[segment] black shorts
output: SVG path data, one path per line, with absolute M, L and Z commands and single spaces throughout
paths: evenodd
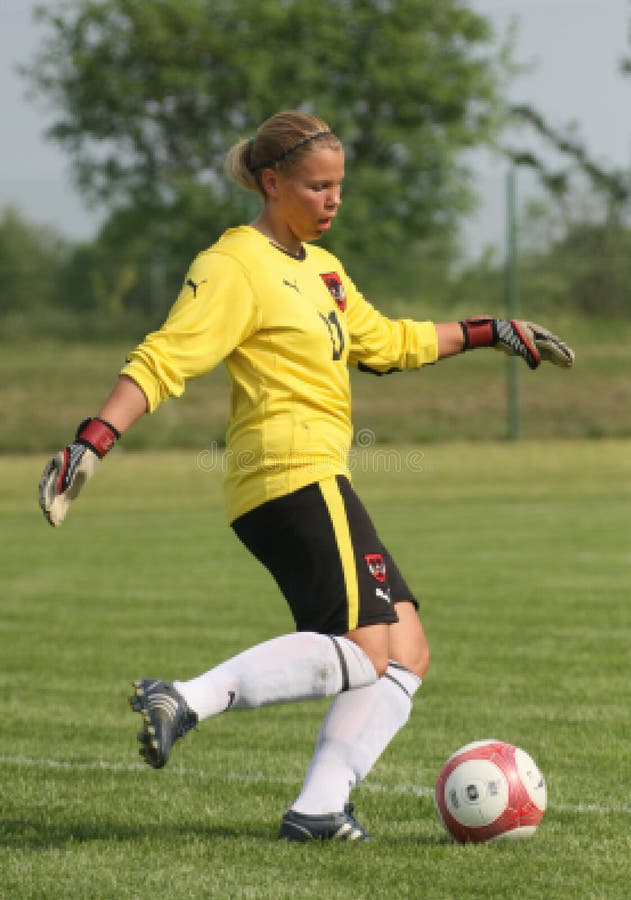
M 395 603 L 410 600 L 418 609 L 418 604 L 387 550 L 379 539 L 368 513 L 345 477 L 337 476 L 313 483 L 290 494 L 266 502 L 236 519 L 232 524 L 234 531 L 247 548 L 270 571 L 288 602 L 298 630 L 340 635 L 361 626 L 398 621 Z

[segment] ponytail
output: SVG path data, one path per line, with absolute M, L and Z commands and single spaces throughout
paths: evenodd
M 264 122 L 257 130 L 255 137 L 241 140 L 229 150 L 226 159 L 226 171 L 230 178 L 239 185 L 251 191 L 256 191 L 265 197 L 265 192 L 262 186 L 261 173 L 265 168 L 272 168 L 278 171 L 287 172 L 298 165 L 312 150 L 324 147 L 341 151 L 342 145 L 340 141 L 323 120 L 315 116 L 297 111 L 288 111 L 275 114 Z
M 238 184 L 248 190 L 260 192 L 260 188 L 252 163 L 252 157 L 253 139 L 243 139 L 233 146 L 228 152 L 225 163 L 226 172 L 231 179 Z

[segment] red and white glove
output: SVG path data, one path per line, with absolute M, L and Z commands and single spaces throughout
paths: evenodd
M 57 526 L 63 522 L 71 502 L 75 499 L 87 481 L 92 477 L 100 461 L 113 446 L 120 435 L 116 428 L 104 420 L 97 418 L 89 418 L 82 422 L 77 431 L 75 441 L 57 454 L 48 462 L 43 472 L 39 485 L 39 504 L 50 525 Z
M 543 327 L 531 322 L 508 320 L 490 317 L 468 318 L 460 322 L 464 337 L 464 350 L 474 349 L 480 347 L 493 347 L 511 355 L 521 356 L 531 369 L 536 369 L 543 360 L 564 367 L 571 367 L 574 362 L 574 352 L 559 338 Z

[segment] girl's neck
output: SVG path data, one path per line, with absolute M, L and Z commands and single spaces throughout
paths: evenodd
M 304 253 L 303 244 L 286 228 L 281 228 L 275 225 L 269 216 L 262 212 L 250 225 L 262 234 L 274 245 L 292 257 L 300 258 Z

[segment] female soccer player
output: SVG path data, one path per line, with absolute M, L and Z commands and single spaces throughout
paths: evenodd
M 251 224 L 230 229 L 194 260 L 167 320 L 132 352 L 108 398 L 96 416 L 81 423 L 74 441 L 47 464 L 40 485 L 40 505 L 52 526 L 61 524 L 71 502 L 116 440 L 146 411 L 153 412 L 164 399 L 181 395 L 188 379 L 202 375 L 224 360 L 232 382 L 231 412 L 227 428 L 228 470 L 225 485 L 227 516 L 240 541 L 270 570 L 291 608 L 297 631 L 252 647 L 192 680 L 171 682 L 146 678 L 135 681 L 131 705 L 143 718 L 140 755 L 155 769 L 166 765 L 174 742 L 200 721 L 228 710 L 336 695 L 320 729 L 302 791 L 282 819 L 280 836 L 297 841 L 334 838 L 363 841 L 368 835 L 352 814 L 349 796 L 409 717 L 412 701 L 428 666 L 429 651 L 414 597 L 351 486 L 347 458 L 352 436 L 348 365 L 377 374 L 421 366 L 472 348 L 493 346 L 522 357 L 532 369 L 543 359 L 571 367 L 574 354 L 563 342 L 539 326 L 487 317 L 441 324 L 388 319 L 375 310 L 355 287 L 337 258 L 311 243 L 331 228 L 340 204 L 344 169 L 343 146 L 323 120 L 294 110 L 274 115 L 260 126 L 253 139 L 241 141 L 228 153 L 227 170 L 237 183 L 260 194 L 262 211 Z

